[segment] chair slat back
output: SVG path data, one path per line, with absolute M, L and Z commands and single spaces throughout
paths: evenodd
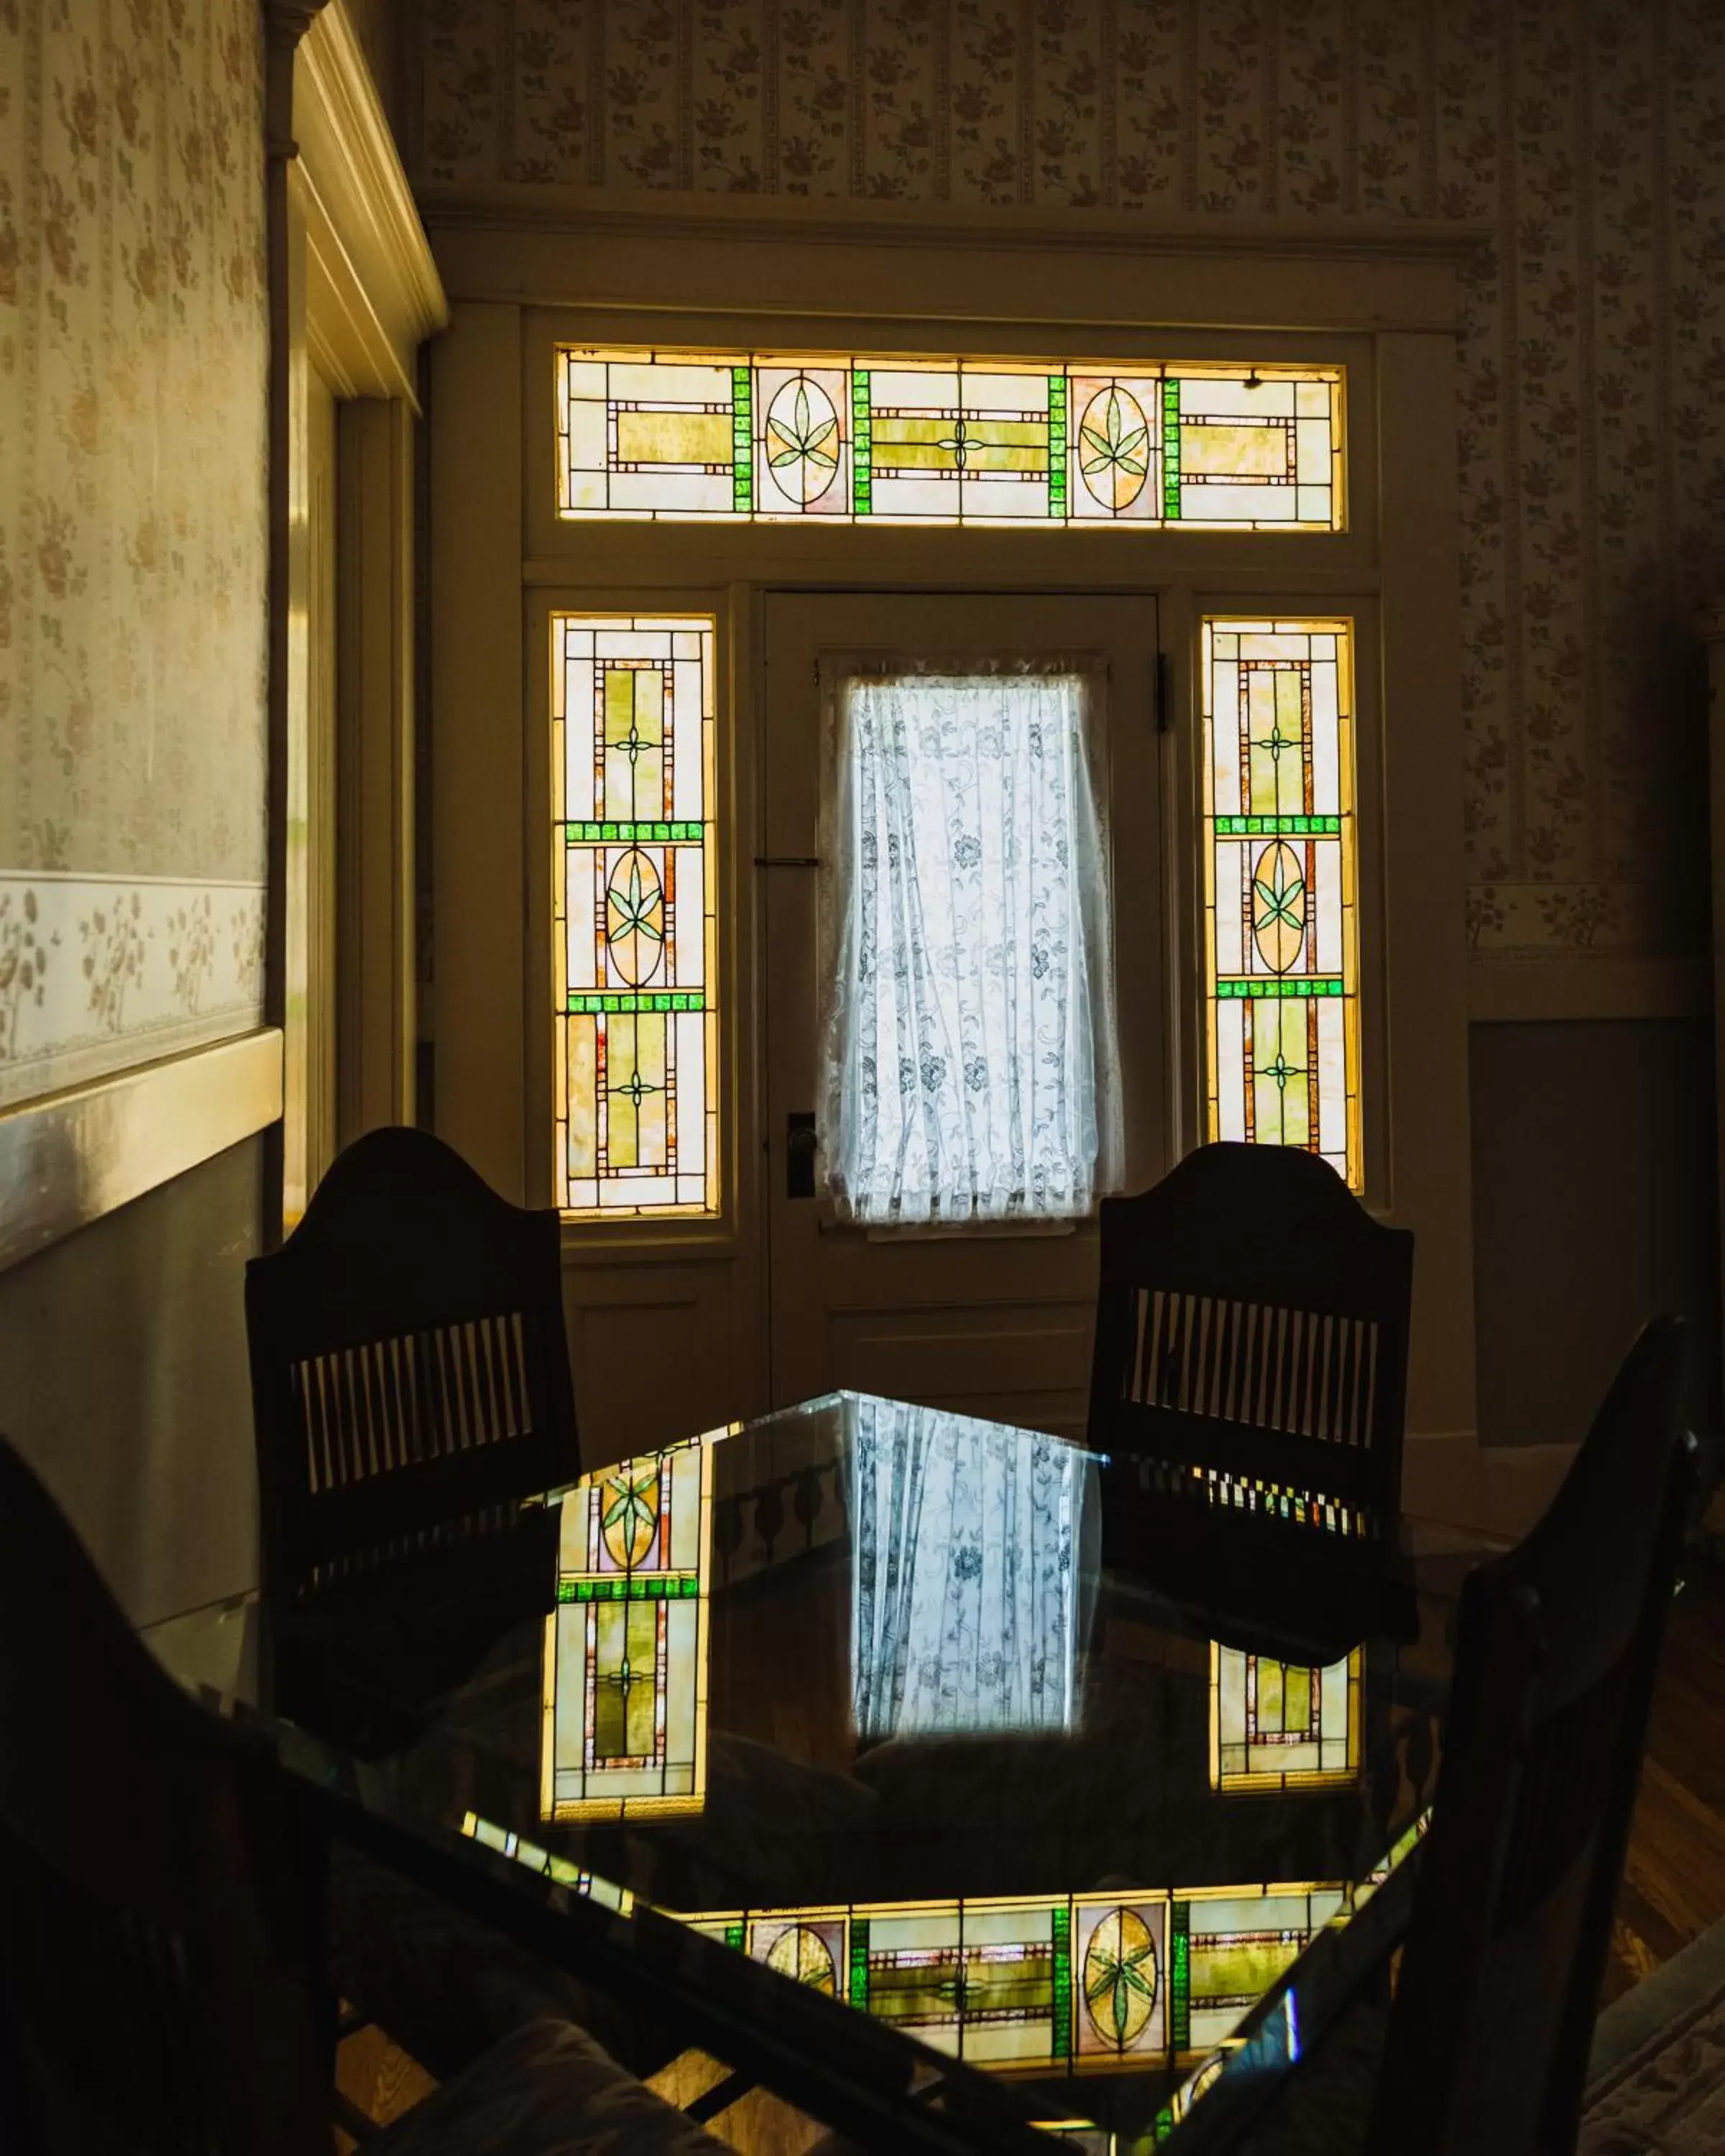
M 1393 1516 L 1399 1503 L 1413 1236 L 1374 1222 L 1325 1161 L 1292 1148 L 1219 1143 L 1199 1148 L 1147 1194 L 1102 1203 L 1101 1279 L 1088 1431 L 1093 1447 L 1131 1460 L 1137 1481 L 1166 1496 L 1193 1486 L 1194 1469 Z
M 290 1812 L 272 1762 L 179 1692 L 139 1642 L 59 1511 L 12 1447 L 0 1438 L 0 2123 L 27 2156 L 70 2156 L 95 2148 L 202 2156 L 303 2156 L 327 2145 L 327 2014 L 311 1986 L 318 1957 L 319 1856 Z
M 267 1578 L 274 1591 L 301 1601 L 432 1546 L 481 1537 L 512 1524 L 521 1499 L 577 1477 L 580 1456 L 562 1304 L 558 1215 L 508 1204 L 439 1140 L 413 1129 L 385 1129 L 366 1135 L 337 1158 L 285 1247 L 248 1265 L 246 1293 Z
M 1617 1886 L 1626 1850 L 1662 1630 L 1679 1560 L 1683 1518 L 1693 1487 L 1693 1445 L 1681 1429 L 1682 1327 L 1664 1320 L 1645 1329 L 1624 1363 L 1555 1502 L 1517 1550 L 1477 1570 L 1465 1585 L 1445 1755 L 1378 2097 L 1372 2146 L 1405 2156 L 1469 2156 L 1481 2147 L 1517 2156 L 1574 2148 Z

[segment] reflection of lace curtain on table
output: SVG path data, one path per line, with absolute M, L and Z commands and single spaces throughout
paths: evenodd
M 1112 1188 L 1116 1055 L 1112 1028 L 1106 865 L 1092 772 L 1100 772 L 1101 680 L 1078 662 L 1002 662 L 955 671 L 835 670 L 828 690 L 821 848 L 822 976 L 827 993 L 819 1127 L 834 1200 L 856 1220 L 896 1222 L 1085 1216 L 1097 1189 Z
M 1073 1727 L 1076 1705 L 1079 1539 L 1089 1456 L 1054 1440 L 900 1403 L 858 1401 L 852 1442 L 854 1573 L 852 1649 L 853 1710 L 859 1735 L 869 1742 L 916 1733 L 1062 1730 Z

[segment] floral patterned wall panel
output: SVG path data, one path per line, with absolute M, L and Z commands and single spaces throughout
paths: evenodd
M 255 0 L 5 1 L 0 7 L 0 1105 L 254 1026 L 261 1011 L 265 824 L 265 378 L 260 33 Z
M 1468 280 L 1461 357 L 1460 444 L 1471 940 L 1483 957 L 1683 953 L 1704 947 L 1706 875 L 1700 706 L 1687 672 L 1685 612 L 1725 567 L 1725 172 L 1716 146 L 1725 117 L 1725 4 L 1713 0 L 424 0 L 417 14 L 408 155 L 423 179 L 723 191 L 1286 218 L 1424 216 L 1491 223 L 1497 241 Z

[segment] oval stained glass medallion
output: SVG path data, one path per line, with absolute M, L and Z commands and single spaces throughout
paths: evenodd
M 1307 931 L 1307 884 L 1303 867 L 1295 850 L 1285 842 L 1277 842 L 1260 852 L 1252 871 L 1252 919 L 1254 939 L 1263 963 L 1274 973 L 1285 974 L 1297 964 Z
M 1108 2044 L 1122 2050 L 1130 2048 L 1143 2033 L 1155 2006 L 1159 1977 L 1153 1938 L 1142 1916 L 1130 1908 L 1117 1907 L 1102 1917 L 1090 1937 L 1081 1970 L 1086 2010 L 1097 2034 Z
M 777 1936 L 766 1957 L 767 1965 L 773 1970 L 829 1995 L 836 1994 L 836 1971 L 831 1948 L 818 1932 L 805 1925 L 790 1925 Z
M 798 374 L 783 384 L 773 400 L 766 417 L 767 463 L 776 485 L 789 501 L 805 508 L 824 493 L 838 469 L 841 434 L 837 413 L 825 389 L 809 376 Z
M 637 988 L 649 982 L 659 968 L 663 953 L 665 932 L 664 893 L 659 872 L 649 854 L 634 847 L 617 859 L 606 888 L 606 936 L 609 961 L 621 985 Z
M 1086 488 L 1101 507 L 1120 515 L 1135 501 L 1146 484 L 1149 461 L 1149 426 L 1143 408 L 1131 392 L 1114 383 L 1092 397 L 1080 421 L 1078 443 L 1080 469 Z

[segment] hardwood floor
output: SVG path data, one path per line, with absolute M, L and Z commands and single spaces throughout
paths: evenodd
M 1668 1620 L 1630 1851 L 1620 1892 L 1602 2001 L 1609 2005 L 1725 1914 L 1725 1561 L 1708 1557 L 1694 1561 Z

